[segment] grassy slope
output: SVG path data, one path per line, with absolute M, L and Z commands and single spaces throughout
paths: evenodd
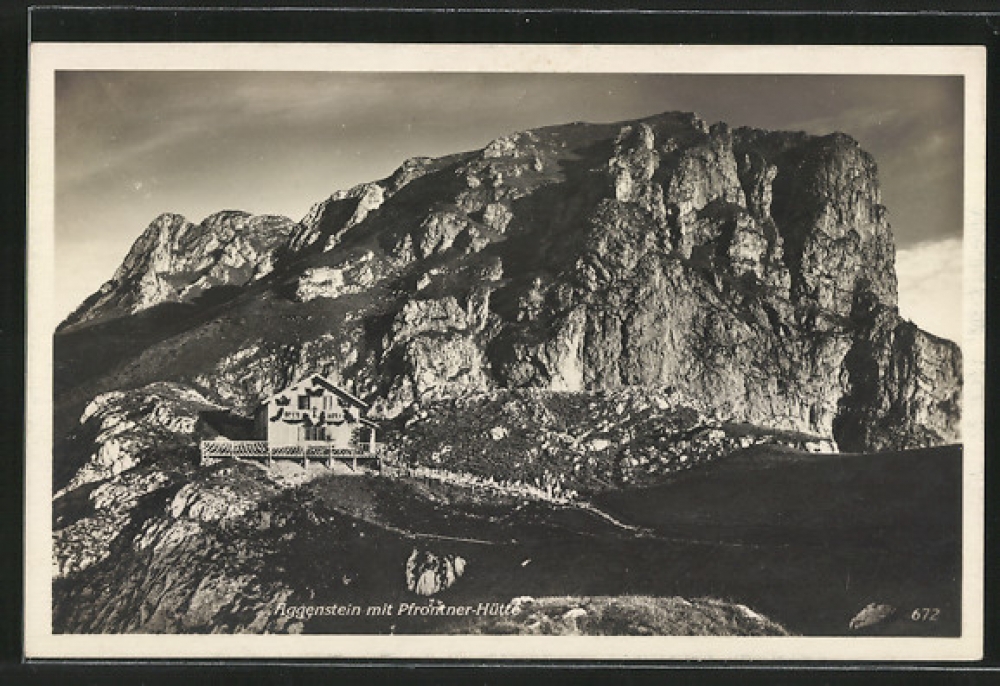
M 869 602 L 889 603 L 900 609 L 897 618 L 872 632 L 909 635 L 956 635 L 959 625 L 959 581 L 961 456 L 957 447 L 875 455 L 816 456 L 768 446 L 687 473 L 662 486 L 606 494 L 598 504 L 621 519 L 653 528 L 654 536 L 637 538 L 583 512 L 531 503 L 514 509 L 459 501 L 434 487 L 435 507 L 422 512 L 401 504 L 396 515 L 417 530 L 496 541 L 494 546 L 438 541 L 433 549 L 463 555 L 470 563 L 465 577 L 440 599 L 449 604 L 502 600 L 517 596 L 653 596 L 712 597 L 748 605 L 794 632 L 808 634 L 845 634 L 849 620 Z M 940 619 L 933 623 L 915 623 L 908 616 L 917 607 L 940 607 Z
M 738 598 L 798 632 L 840 633 L 852 615 L 871 602 L 889 603 L 899 608 L 899 617 L 879 631 L 907 634 L 956 634 L 959 626 L 961 523 L 961 450 L 959 446 L 867 455 L 810 455 L 771 446 L 753 449 L 695 471 L 679 475 L 661 486 L 603 494 L 596 504 L 627 521 L 651 527 L 661 535 L 678 539 L 707 541 L 703 547 L 691 546 L 695 560 L 672 562 L 673 573 L 707 590 Z M 934 626 L 918 625 L 908 618 L 917 607 L 940 607 L 941 618 Z
M 279 505 L 290 513 L 288 529 L 260 537 L 270 556 L 267 569 L 290 581 L 301 596 L 361 598 L 384 601 L 401 596 L 402 562 L 413 541 L 383 526 L 493 541 L 493 545 L 435 542 L 435 550 L 466 555 L 471 565 L 460 583 L 441 597 L 447 602 L 502 601 L 514 596 L 708 595 L 742 601 L 801 633 L 843 633 L 851 616 L 869 602 L 892 602 L 902 608 L 904 619 L 889 628 L 897 632 L 954 633 L 957 627 L 960 455 L 955 448 L 878 456 L 810 456 L 771 449 L 690 471 L 661 486 L 606 493 L 597 503 L 623 520 L 653 528 L 660 538 L 634 538 L 585 513 L 537 504 L 476 503 L 447 488 L 356 480 L 331 481 L 302 491 L 303 500 Z M 57 436 L 71 429 L 84 403 L 97 392 L 167 378 L 183 379 L 209 367 L 220 357 L 266 335 L 275 345 L 307 340 L 338 326 L 345 303 L 293 303 L 281 295 L 302 263 L 228 300 L 207 298 L 197 306 L 167 306 L 148 316 L 57 337 Z M 426 178 L 402 193 L 397 206 L 375 214 L 347 238 L 348 247 L 358 247 L 362 238 L 392 238 L 399 218 L 428 212 L 427 200 L 458 181 L 443 174 Z M 608 132 L 581 126 L 559 161 L 553 185 L 587 171 L 575 161 Z M 558 187 L 549 194 L 525 197 L 517 207 L 517 220 L 526 224 L 553 214 L 562 217 L 568 232 L 575 208 L 550 212 Z M 492 249 L 512 258 L 505 267 L 539 268 L 543 253 L 535 241 L 511 238 Z M 942 607 L 942 621 L 932 626 L 905 622 L 910 608 Z M 330 567 L 331 551 L 337 554 L 335 565 L 358 567 L 360 583 L 346 587 Z M 333 521 L 370 532 L 353 543 Z M 334 259 L 332 255 L 310 257 L 309 267 Z M 338 630 L 318 625 L 308 630 Z
M 844 635 L 853 616 L 870 602 L 889 603 L 899 608 L 898 618 L 876 629 L 880 634 L 957 635 L 959 623 L 960 450 L 956 447 L 877 455 L 815 456 L 768 446 L 683 473 L 660 486 L 609 492 L 596 501 L 621 520 L 646 526 L 652 532 L 639 537 L 583 510 L 501 497 L 428 480 L 326 476 L 266 499 L 240 523 L 234 523 L 159 559 L 131 551 L 127 543 L 104 562 L 56 586 L 58 630 L 74 630 L 73 608 L 101 611 L 91 597 L 113 597 L 140 606 L 149 595 L 142 578 L 172 578 L 177 590 L 164 596 L 181 610 L 184 591 L 200 579 L 253 569 L 257 589 L 289 588 L 289 605 L 427 603 L 405 589 L 404 564 L 413 547 L 443 555 L 461 555 L 468 563 L 463 577 L 436 598 L 448 605 L 503 603 L 524 595 L 537 599 L 532 611 L 513 621 L 384 617 L 315 617 L 301 627 L 308 633 L 544 632 L 593 632 L 716 633 L 731 624 L 733 634 L 753 630 L 729 605 L 713 606 L 703 598 L 746 605 L 789 631 L 809 635 Z M 249 597 L 222 612 L 229 627 L 250 623 L 260 602 Z M 915 607 L 941 608 L 939 621 L 919 624 L 908 618 Z M 589 607 L 587 623 L 571 626 L 561 618 L 567 608 Z M 697 616 L 677 598 L 695 601 Z M 88 623 L 89 630 L 121 630 Z
M 832 544 L 844 542 L 895 547 L 908 542 L 921 546 L 946 544 L 960 527 L 961 452 L 957 446 L 877 454 L 809 454 L 778 446 L 756 446 L 694 471 L 677 474 L 661 485 L 624 491 L 609 491 L 595 497 L 594 503 L 631 521 L 673 535 L 755 543 L 770 543 L 778 532 L 780 541 Z

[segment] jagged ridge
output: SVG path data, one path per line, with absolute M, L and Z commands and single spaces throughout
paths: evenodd
M 414 402 L 503 388 L 533 387 L 569 391 L 638 386 L 676 387 L 691 397 L 711 398 L 717 411 L 730 419 L 831 437 L 850 450 L 905 447 L 957 441 L 961 379 L 958 346 L 924 334 L 897 316 L 893 240 L 880 195 L 875 161 L 843 133 L 823 137 L 707 125 L 693 114 L 670 113 L 622 124 L 570 124 L 504 136 L 480 151 L 406 162 L 389 178 L 339 193 L 316 205 L 300 223 L 275 219 L 217 238 L 227 221 L 207 221 L 198 229 L 176 218 L 158 219 L 138 242 L 113 280 L 72 317 L 63 348 L 87 336 L 85 324 L 181 301 L 217 283 L 239 287 L 207 313 L 191 304 L 190 323 L 83 383 L 73 378 L 73 363 L 57 382 L 88 398 L 99 392 L 166 379 L 190 385 L 215 401 L 245 411 L 273 391 L 308 372 L 322 372 L 372 400 L 382 417 L 395 417 Z M 254 254 L 236 247 L 247 234 Z

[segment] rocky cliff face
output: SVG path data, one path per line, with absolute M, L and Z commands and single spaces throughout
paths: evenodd
M 185 323 L 85 384 L 75 384 L 69 368 L 62 382 L 83 396 L 165 380 L 188 384 L 209 400 L 246 412 L 262 398 L 306 373 L 321 372 L 369 399 L 382 417 L 393 418 L 416 403 L 500 389 L 537 388 L 568 392 L 633 387 L 677 388 L 689 397 L 710 399 L 717 414 L 727 420 L 819 435 L 857 451 L 958 441 L 961 369 L 958 347 L 927 335 L 897 315 L 893 241 L 872 157 L 845 134 L 822 136 L 709 126 L 693 114 L 671 113 L 619 124 L 568 124 L 505 136 L 479 151 L 442 158 L 409 160 L 388 178 L 334 194 L 298 222 L 223 212 L 196 226 L 169 214 L 153 222 L 114 277 L 66 322 L 83 338 L 87 322 L 107 321 L 169 301 L 193 305 L 170 313 Z M 196 296 L 220 285 L 235 286 L 208 315 L 194 305 Z
M 164 214 L 156 218 L 136 241 L 114 276 L 62 323 L 64 327 L 107 318 L 133 314 L 165 302 L 189 302 L 217 286 L 244 286 L 270 273 L 274 268 L 279 249 L 285 246 L 298 225 L 285 217 L 273 216 L 254 216 L 239 211 L 224 211 L 211 215 L 196 226 L 178 214 Z
M 621 533 L 639 531 L 614 519 L 579 520 L 581 542 L 560 549 L 576 519 L 564 512 L 618 488 L 656 485 L 741 450 L 807 451 L 874 451 L 958 442 L 962 386 L 960 349 L 898 317 L 892 234 L 881 202 L 875 161 L 850 138 L 709 126 L 693 114 L 671 113 L 619 124 L 568 124 L 505 136 L 474 152 L 405 161 L 390 177 L 332 194 L 300 221 L 222 211 L 195 225 L 176 215 L 161 215 L 140 237 L 115 275 L 62 324 L 55 337 L 54 626 L 58 632 L 392 632 L 370 617 L 353 624 L 288 612 L 324 600 L 376 604 L 508 591 L 520 594 L 537 567 L 541 593 L 568 573 L 562 564 L 595 546 L 594 523 L 613 528 L 613 555 L 596 563 L 604 589 L 606 567 L 621 555 Z M 199 464 L 197 442 L 242 426 L 261 400 L 309 373 L 321 373 L 372 403 L 401 476 L 413 468 L 416 479 L 339 478 L 332 470 L 233 461 Z M 577 633 L 604 609 L 561 606 L 558 623 L 529 612 L 530 630 Z M 660 571 L 626 576 L 631 594 L 635 577 L 670 578 Z M 713 631 L 746 633 L 731 623 Z M 427 631 L 417 620 L 400 631 Z

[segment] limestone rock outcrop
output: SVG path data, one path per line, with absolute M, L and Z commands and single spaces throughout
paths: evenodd
M 191 302 L 209 290 L 221 286 L 241 287 L 260 279 L 271 272 L 297 225 L 290 219 L 273 215 L 254 216 L 240 211 L 223 211 L 212 215 L 197 225 L 176 214 L 162 214 L 154 220 L 138 239 L 113 277 L 62 323 L 66 326 L 136 313 L 165 302 Z
M 211 400 L 246 413 L 276 388 L 310 372 L 325 373 L 371 401 L 379 417 L 396 418 L 414 403 L 503 389 L 532 388 L 574 392 L 631 387 L 676 387 L 689 397 L 710 398 L 719 415 L 731 421 L 820 436 L 850 450 L 874 450 L 959 441 L 962 360 L 957 345 L 927 335 L 898 316 L 893 242 L 874 159 L 846 134 L 820 136 L 711 125 L 691 113 L 666 113 L 631 122 L 553 126 L 497 138 L 482 150 L 407 161 L 389 177 L 335 193 L 297 223 L 224 212 L 196 227 L 167 214 L 143 234 L 112 281 L 71 317 L 73 336 L 86 338 L 86 323 L 170 300 L 184 301 L 216 283 L 239 287 L 210 316 L 191 314 L 169 338 L 156 338 L 110 374 L 74 387 L 72 364 L 60 372 L 61 384 L 88 396 L 169 378 L 190 384 Z
M 247 422 L 262 400 L 309 374 L 320 373 L 368 402 L 397 469 L 476 488 L 466 517 L 491 536 L 507 524 L 475 499 L 492 497 L 532 523 L 538 510 L 517 503 L 528 498 L 562 505 L 624 486 L 655 485 L 740 451 L 881 451 L 960 442 L 963 356 L 957 344 L 932 336 L 899 316 L 893 239 L 873 157 L 844 133 L 822 136 L 711 125 L 692 113 L 665 113 L 635 121 L 551 126 L 499 137 L 480 150 L 406 161 L 388 177 L 335 191 L 298 221 L 226 210 L 195 224 L 175 214 L 161 215 L 142 233 L 113 277 L 61 325 L 54 340 L 53 626 L 59 631 L 170 632 L 348 631 L 299 611 L 367 590 L 378 604 L 396 592 L 432 596 L 479 583 L 459 552 L 507 549 L 505 533 L 491 546 L 450 535 L 458 519 L 418 478 L 408 496 L 394 479 L 332 480 L 311 493 L 246 460 L 199 463 L 198 440 L 215 436 L 205 417 Z M 597 626 L 598 606 L 561 607 L 553 625 L 571 633 Z M 736 624 L 761 632 L 759 617 L 747 609 Z M 418 533 L 425 515 L 441 524 Z
M 89 403 L 78 422 L 92 434 L 89 447 L 91 455 L 61 492 L 69 492 L 83 485 L 104 480 L 135 468 L 144 460 L 155 459 L 156 453 L 192 447 L 201 411 L 218 411 L 220 407 L 210 402 L 193 389 L 175 383 L 161 382 L 139 389 L 111 392 L 99 396 Z
M 405 566 L 406 587 L 413 593 L 423 596 L 432 596 L 451 587 L 464 574 L 466 562 L 463 557 L 451 554 L 440 555 L 426 550 L 421 551 L 414 548 L 407 560 Z

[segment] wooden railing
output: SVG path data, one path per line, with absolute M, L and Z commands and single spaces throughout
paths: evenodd
M 200 451 L 202 459 L 235 457 L 268 460 L 283 459 L 302 460 L 304 465 L 308 465 L 309 459 L 324 460 L 331 466 L 333 460 L 350 463 L 353 469 L 357 469 L 358 464 L 369 465 L 374 461 L 377 467 L 380 463 L 384 445 L 377 443 L 372 446 L 369 442 L 362 445 L 347 447 L 337 447 L 332 443 L 315 442 L 302 444 L 281 446 L 271 446 L 265 441 L 205 440 L 200 442 Z
M 200 442 L 200 450 L 202 458 L 209 457 L 265 457 L 269 454 L 267 441 L 241 441 L 219 440 L 205 440 Z

